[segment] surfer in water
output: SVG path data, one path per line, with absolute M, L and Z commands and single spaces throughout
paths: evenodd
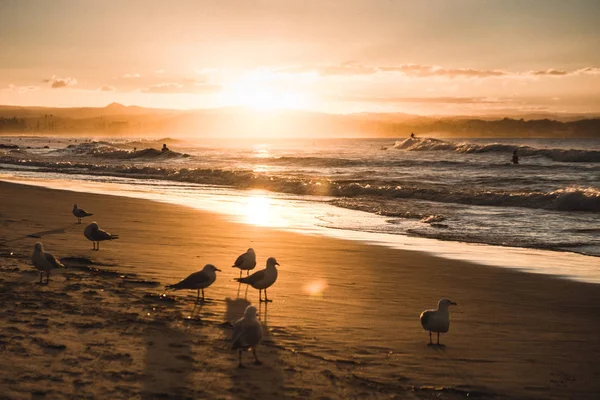
M 165 152 L 169 151 L 169 149 L 166 144 L 163 144 L 163 146 L 161 150 L 161 152 Z
M 515 149 L 512 156 L 512 163 L 515 164 L 519 164 L 519 158 L 517 152 L 517 150 Z
M 413 138 L 414 140 L 415 136 L 413 132 L 412 131 L 410 137 L 411 138 Z

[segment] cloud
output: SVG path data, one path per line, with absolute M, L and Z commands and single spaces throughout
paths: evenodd
M 13 84 L 9 84 L 5 87 L 0 90 L 9 91 L 15 91 L 19 93 L 24 93 L 29 92 L 36 91 L 40 90 L 40 87 L 31 85 L 25 86 L 17 86 Z
M 97 90 L 102 91 L 112 91 L 116 90 L 112 87 L 107 85 L 104 85 L 102 86 Z
M 518 103 L 520 100 L 513 98 L 473 97 L 382 97 L 376 96 L 336 95 L 335 98 L 337 100 L 354 102 L 377 103 L 407 103 L 430 104 L 511 104 Z
M 42 82 L 49 83 L 50 83 L 51 88 L 61 88 L 69 86 L 76 85 L 78 81 L 74 78 L 68 77 L 64 78 L 60 78 L 54 75 L 49 79 L 42 80 L 44 81 Z
M 37 91 L 41 89 L 39 86 L 28 85 L 30 86 L 21 86 L 17 89 L 19 93 L 22 93 L 36 91 Z
M 582 68 L 578 70 L 574 71 L 574 73 L 579 74 L 585 74 L 596 75 L 600 75 L 600 68 L 598 67 L 585 67 L 587 68 Z
M 141 89 L 142 93 L 157 94 L 189 93 L 211 93 L 218 92 L 221 88 L 221 86 L 205 82 L 201 82 L 193 79 L 186 78 L 181 81 L 181 83 L 170 82 L 153 85 L 147 88 Z
M 126 79 L 136 79 L 141 77 L 142 76 L 138 73 L 127 73 L 123 75 L 122 74 L 121 78 Z
M 277 71 L 287 73 L 316 73 L 322 76 L 341 76 L 364 75 L 371 75 L 379 73 L 398 73 L 410 77 L 440 77 L 455 78 L 459 77 L 474 78 L 482 78 L 495 77 L 509 75 L 508 72 L 500 70 L 485 70 L 469 68 L 445 68 L 436 66 L 413 64 L 404 64 L 393 66 L 371 66 L 352 63 L 346 63 L 337 65 L 297 66 L 281 68 Z
M 563 76 L 571 74 L 569 72 L 565 70 L 548 69 L 546 70 L 532 71 L 528 74 L 535 76 Z
M 500 70 L 491 70 L 468 68 L 445 68 L 437 66 L 433 66 L 410 64 L 405 64 L 405 65 L 386 67 L 379 67 L 378 70 L 382 72 L 398 72 L 410 77 L 439 77 L 456 78 L 460 77 L 467 78 L 482 78 L 497 77 L 509 75 L 509 72 Z
M 575 70 L 571 71 L 554 69 L 540 70 L 536 71 L 532 71 L 527 74 L 537 76 L 552 76 L 585 75 L 600 75 L 600 68 L 596 67 L 586 67 Z
M 163 69 L 157 69 L 159 70 L 155 70 L 154 73 L 157 74 L 164 74 L 165 72 L 165 70 Z
M 383 73 L 395 73 L 412 78 L 433 78 L 438 77 L 452 79 L 458 78 L 477 79 L 482 79 L 500 77 L 526 77 L 555 76 L 553 77 L 587 74 L 595 75 L 600 74 L 600 68 L 596 67 L 588 67 L 570 71 L 552 68 L 544 70 L 539 70 L 524 72 L 514 72 L 497 69 L 451 68 L 438 66 L 414 64 L 404 64 L 388 66 L 372 66 L 353 63 L 345 63 L 337 65 L 313 65 L 284 67 L 276 69 L 275 72 L 290 74 L 295 74 L 310 73 L 317 74 L 323 77 L 336 76 L 354 76 L 371 75 Z

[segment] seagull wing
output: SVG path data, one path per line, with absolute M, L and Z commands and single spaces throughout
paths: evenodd
M 262 340 L 262 329 L 259 322 L 255 320 L 247 320 L 244 318 L 236 322 L 232 335 L 232 349 L 243 349 L 255 346 Z
M 174 290 L 183 289 L 195 289 L 207 287 L 210 283 L 210 277 L 202 271 L 200 271 L 190 275 L 178 283 L 173 285 L 168 285 L 167 288 L 176 289 Z
M 259 321 L 253 320 L 246 328 L 245 335 L 246 341 L 249 345 L 253 347 L 259 344 L 262 338 L 262 329 Z
M 93 241 L 95 240 L 93 232 L 89 225 L 84 230 L 84 235 L 88 240 Z
M 428 325 L 428 321 L 429 322 L 432 316 L 432 312 L 430 311 L 423 311 L 420 317 L 421 324 L 425 329 Z
M 43 253 L 46 260 L 51 264 L 53 268 L 61 268 L 65 266 L 61 263 L 61 262 L 57 260 L 53 254 L 46 252 Z
M 232 335 L 232 348 L 235 349 L 244 348 L 249 346 L 244 342 L 244 321 L 243 319 L 238 321 L 234 324 L 234 327 Z
M 247 277 L 243 278 L 239 278 L 237 279 L 239 282 L 247 284 L 252 285 L 264 279 L 266 275 L 266 270 L 260 270 Z
M 101 229 L 98 229 L 95 235 L 97 241 L 110 240 L 119 238 L 118 237 L 118 235 L 113 235 Z
M 240 255 L 236 260 L 233 266 L 234 267 L 238 267 L 242 266 L 245 260 L 246 253 L 243 253 L 245 254 Z

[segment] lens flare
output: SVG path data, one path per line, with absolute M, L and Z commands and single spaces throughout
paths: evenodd
M 324 292 L 327 287 L 327 282 L 324 280 L 317 280 L 307 284 L 303 287 L 304 291 L 310 295 L 312 297 L 322 297 Z

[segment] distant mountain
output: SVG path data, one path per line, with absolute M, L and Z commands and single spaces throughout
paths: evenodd
M 331 114 L 294 110 L 258 111 L 240 107 L 192 110 L 155 109 L 112 103 L 105 107 L 57 108 L 0 106 L 0 133 L 53 134 L 138 135 L 156 135 L 208 137 L 241 136 L 276 137 L 312 137 L 316 138 L 339 137 L 405 137 L 411 133 L 443 136 L 476 137 L 600 137 L 600 117 L 568 114 L 555 115 L 540 113 L 523 115 L 516 118 L 503 118 L 496 116 L 423 116 L 400 113 L 373 113 Z

